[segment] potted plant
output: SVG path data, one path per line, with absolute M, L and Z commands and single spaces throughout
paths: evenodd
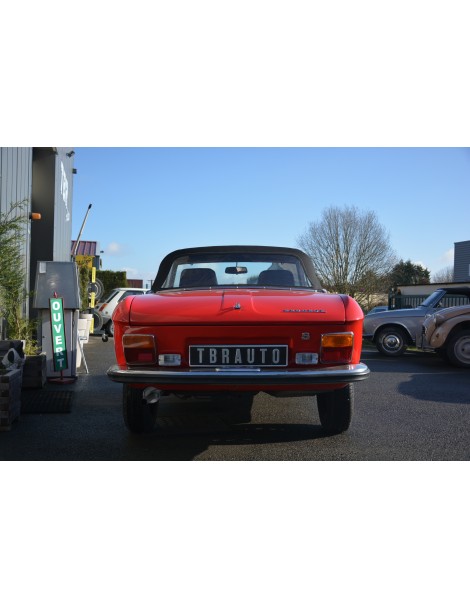
M 37 334 L 38 320 L 30 320 L 21 318 L 13 325 L 8 323 L 8 336 L 11 341 L 20 341 L 22 346 L 22 350 L 25 357 L 23 366 L 22 385 L 22 389 L 37 388 L 43 388 L 46 382 L 46 353 L 41 351 L 35 338 Z M 1 341 L 5 343 L 10 341 Z
M 88 342 L 93 317 L 89 307 L 89 293 L 88 289 L 91 278 L 91 273 L 90 269 L 93 258 L 90 256 L 82 256 L 80 260 L 76 260 L 78 271 L 81 307 L 79 316 L 78 329 L 79 341 L 81 336 L 83 344 Z
M 22 389 L 43 388 L 46 382 L 46 353 L 40 350 L 37 342 L 33 337 L 37 330 L 37 320 L 29 321 L 29 331 L 22 334 L 27 338 L 21 339 L 23 344 L 23 350 L 25 357 L 23 369 Z

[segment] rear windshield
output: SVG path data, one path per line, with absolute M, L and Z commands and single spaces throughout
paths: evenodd
M 275 254 L 239 253 L 236 258 L 229 254 L 221 253 L 217 254 L 208 254 L 188 255 L 175 259 L 163 284 L 163 289 L 211 287 L 224 286 L 238 287 L 249 286 L 272 287 L 313 287 L 306 274 L 300 259 L 292 255 Z
M 121 297 L 120 295 L 119 301 L 126 297 L 130 295 L 141 295 L 147 292 L 147 290 L 135 289 L 130 288 L 126 290 L 125 291 L 120 289 L 114 289 L 109 295 L 103 302 L 106 303 L 110 303 L 116 296 L 118 293 L 122 292 Z

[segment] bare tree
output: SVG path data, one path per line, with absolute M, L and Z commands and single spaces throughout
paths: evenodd
M 452 283 L 454 280 L 454 268 L 452 264 L 440 270 L 433 274 L 432 278 L 434 283 Z
M 390 272 L 396 262 L 396 257 L 390 245 L 388 233 L 378 220 L 376 213 L 372 211 L 361 211 L 353 206 L 341 208 L 333 206 L 324 210 L 320 221 L 310 223 L 309 227 L 298 239 L 298 244 L 311 258 L 323 285 L 332 291 L 348 294 L 361 300 L 368 300 L 371 294 L 388 290 L 386 277 Z

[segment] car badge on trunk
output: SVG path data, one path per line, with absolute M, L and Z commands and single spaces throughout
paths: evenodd
M 236 303 L 233 308 L 236 310 L 240 310 L 241 309 L 241 305 L 240 303 Z
M 281 312 L 288 313 L 326 313 L 326 311 L 322 309 L 283 309 L 283 311 Z

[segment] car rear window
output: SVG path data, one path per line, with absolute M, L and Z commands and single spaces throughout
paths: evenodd
M 173 262 L 162 288 L 166 289 L 200 287 L 232 286 L 289 287 L 312 287 L 300 260 L 294 256 L 286 255 L 274 255 L 241 253 L 236 257 L 225 254 L 188 255 L 177 259 Z

